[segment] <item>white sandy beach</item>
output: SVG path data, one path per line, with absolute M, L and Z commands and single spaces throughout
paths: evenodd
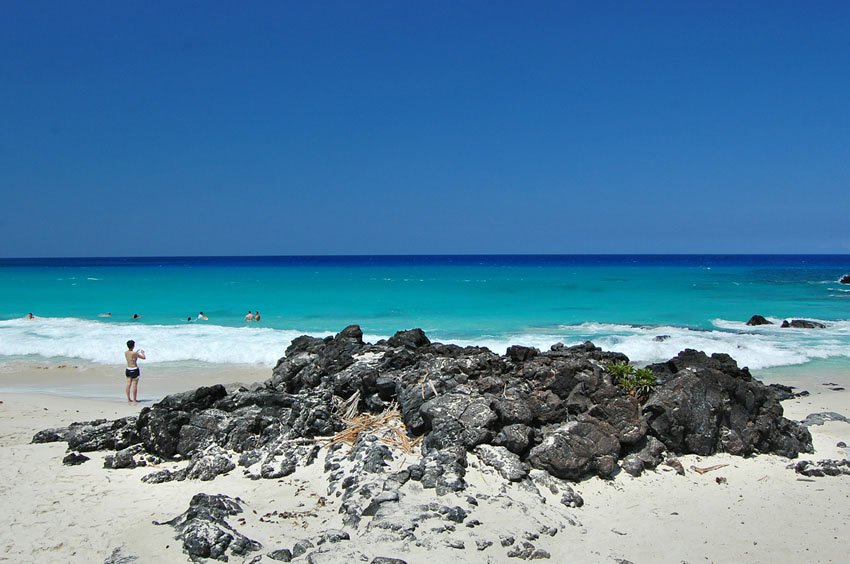
M 514 535 L 518 541 L 530 531 L 549 526 L 559 529 L 554 536 L 541 535 L 534 543 L 551 554 L 550 562 L 846 562 L 849 556 L 846 524 L 850 519 L 850 479 L 846 477 L 802 478 L 786 467 L 790 461 L 773 455 L 745 459 L 719 454 L 709 458 L 686 456 L 680 459 L 687 472 L 682 477 L 664 465 L 636 479 L 622 472 L 612 481 L 592 479 L 573 486 L 584 497 L 584 507 L 568 509 L 553 495 L 545 504 L 516 484 L 500 491 L 501 482 L 471 461 L 467 481 L 493 496 L 469 516 L 482 522 L 474 528 L 460 526 L 448 537 L 465 542 L 465 549 L 449 548 L 444 541 L 374 543 L 374 537 L 357 537 L 317 561 L 346 561 L 352 553 L 401 558 L 410 563 L 447 561 L 492 562 L 512 561 L 498 541 L 501 535 Z M 188 562 L 171 527 L 154 525 L 152 521 L 166 521 L 185 511 L 192 496 L 200 492 L 240 497 L 245 508 L 236 529 L 263 545 L 263 549 L 246 557 L 245 561 L 273 562 L 266 554 L 331 528 L 342 528 L 341 518 L 331 504 L 323 505 L 318 499 L 328 495 L 320 461 L 281 480 L 247 480 L 238 469 L 209 483 L 192 481 L 146 484 L 139 480 L 152 469 L 103 470 L 104 453 L 86 453 L 93 459 L 79 466 L 63 466 L 66 443 L 29 444 L 36 431 L 97 418 L 113 419 L 137 413 L 141 408 L 123 400 L 123 380 L 113 367 L 91 367 L 23 365 L 0 371 L 0 560 L 12 562 L 102 562 L 117 548 L 141 562 Z M 213 383 L 263 381 L 271 372 L 266 368 L 162 369 L 144 366 L 139 398 L 149 398 L 143 406 L 167 394 Z M 817 374 L 814 380 L 786 372 L 787 378 L 776 381 L 809 390 L 811 396 L 783 402 L 786 418 L 801 420 L 810 413 L 833 412 L 850 417 L 850 373 Z M 839 441 L 850 442 L 850 423 L 833 422 L 811 427 L 816 453 L 801 457 L 815 460 L 847 458 L 848 450 L 835 446 Z M 721 464 L 728 465 L 701 475 L 689 469 Z M 474 541 L 489 540 L 494 544 L 480 551 Z M 450 494 L 439 499 L 442 504 L 453 505 Z M 435 494 L 429 490 L 420 492 L 423 500 Z M 287 518 L 278 516 L 283 511 L 294 512 Z

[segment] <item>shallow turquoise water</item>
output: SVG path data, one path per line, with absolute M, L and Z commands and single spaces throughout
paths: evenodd
M 754 368 L 804 363 L 815 358 L 850 358 L 850 286 L 836 283 L 841 275 L 850 272 L 849 256 L 669 256 L 543 257 L 357 257 L 100 259 L 25 261 L 0 261 L 0 356 L 63 356 L 107 363 L 99 349 L 111 350 L 127 335 L 140 336 L 162 353 L 153 357 L 166 361 L 197 360 L 220 362 L 273 363 L 291 338 L 300 334 L 331 334 L 354 322 L 360 324 L 369 339 L 379 339 L 405 328 L 422 327 L 433 340 L 482 344 L 498 350 L 516 342 L 545 348 L 557 341 L 569 343 L 590 339 L 605 347 L 621 350 L 640 363 L 668 358 L 685 347 L 727 352 Z M 774 319 L 805 318 L 827 322 L 826 330 L 780 330 L 777 326 L 749 328 L 742 324 L 754 313 Z M 262 322 L 249 324 L 242 320 L 247 310 L 261 310 Z M 29 311 L 42 318 L 29 322 L 21 320 Z M 203 310 L 210 321 L 191 321 Z M 143 317 L 131 322 L 134 312 Z M 111 318 L 97 317 L 111 311 Z

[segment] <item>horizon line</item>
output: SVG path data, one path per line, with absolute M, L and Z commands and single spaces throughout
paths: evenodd
M 420 257 L 539 257 L 616 257 L 639 256 L 653 257 L 670 256 L 703 256 L 726 257 L 766 256 L 789 257 L 822 256 L 850 257 L 850 252 L 781 253 L 749 252 L 732 253 L 728 252 L 659 252 L 655 253 L 637 252 L 599 252 L 597 253 L 385 253 L 363 254 L 286 254 L 194 255 L 177 254 L 173 255 L 124 255 L 54 256 L 36 256 L 0 257 L 0 261 L 57 260 L 112 259 L 188 259 L 211 258 L 219 259 L 294 258 L 397 258 Z

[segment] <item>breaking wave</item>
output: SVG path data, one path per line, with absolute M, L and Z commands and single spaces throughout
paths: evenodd
M 727 353 L 737 360 L 739 365 L 757 369 L 803 364 L 812 360 L 839 357 L 850 358 L 850 320 L 824 321 L 825 329 L 780 329 L 781 319 L 771 319 L 776 325 L 750 327 L 740 322 L 717 319 L 710 330 L 673 326 L 646 326 L 594 323 L 535 328 L 509 334 L 453 335 L 443 334 L 436 328 L 425 328 L 430 340 L 461 345 L 484 346 L 501 354 L 511 345 L 525 345 L 547 350 L 555 343 L 573 345 L 589 340 L 604 349 L 625 353 L 634 363 L 642 364 L 665 361 L 688 347 L 709 353 Z M 120 364 L 126 340 L 133 339 L 148 355 L 147 363 L 168 362 L 199 362 L 274 366 L 294 337 L 307 334 L 323 338 L 334 333 L 252 327 L 229 327 L 210 324 L 158 325 L 105 322 L 72 318 L 42 318 L 35 320 L 20 319 L 0 321 L 0 357 L 73 358 L 100 364 Z M 389 336 L 365 334 L 364 341 L 375 342 Z

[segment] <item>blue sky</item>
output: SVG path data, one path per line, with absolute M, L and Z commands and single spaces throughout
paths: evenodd
M 0 35 L 0 257 L 70 256 L 473 253 L 848 253 L 850 245 L 850 2 L 410 2 L 393 0 L 358 2 L 3 2 Z

